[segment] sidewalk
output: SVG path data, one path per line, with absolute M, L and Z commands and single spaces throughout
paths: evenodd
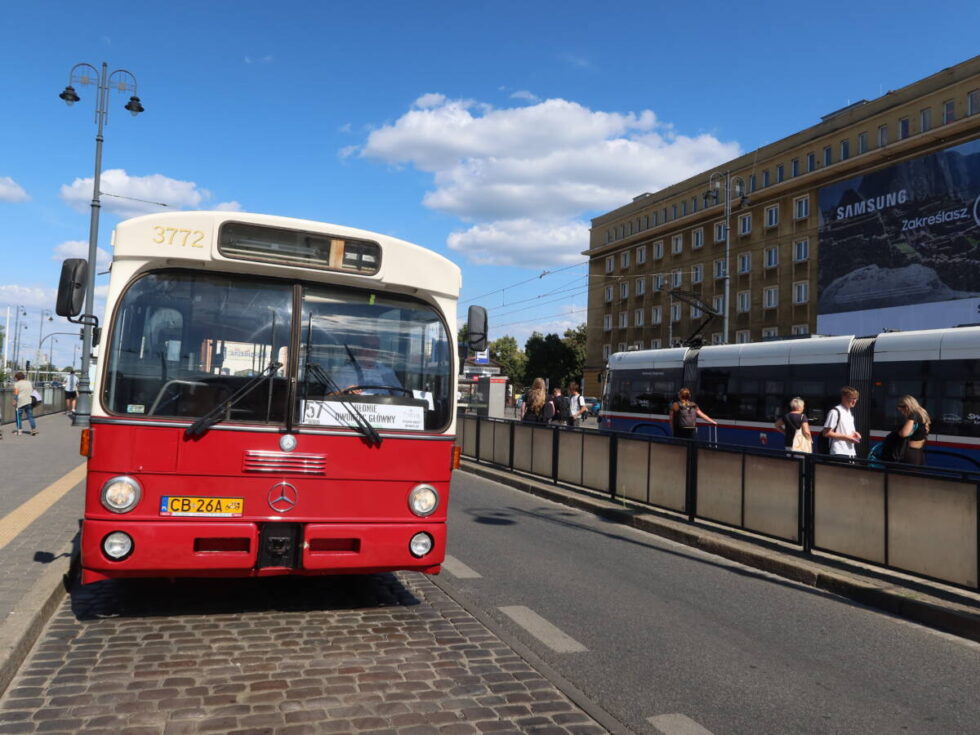
M 37 418 L 38 436 L 13 435 L 14 424 L 3 425 L 3 438 L 0 442 L 0 465 L 4 469 L 0 485 L 0 603 L 0 692 L 4 689 L 51 613 L 64 597 L 63 577 L 67 573 L 83 507 L 83 458 L 78 455 L 79 432 L 63 413 Z
M 534 495 L 594 513 L 602 517 L 703 550 L 734 561 L 841 596 L 882 611 L 969 639 L 980 641 L 980 591 L 961 589 L 912 577 L 898 572 L 820 554 L 806 554 L 790 546 L 704 524 L 693 524 L 669 514 L 607 500 L 596 493 L 555 484 L 518 473 L 464 459 L 462 470 Z

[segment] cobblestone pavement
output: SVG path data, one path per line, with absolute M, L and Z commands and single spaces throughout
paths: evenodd
M 601 733 L 606 732 L 509 647 L 421 574 L 328 578 L 278 578 L 255 580 L 112 581 L 76 587 L 52 620 L 0 703 L 0 733 L 68 733 L 141 735 L 215 733 L 297 735 L 324 733 L 362 733 L 402 735 L 489 733 Z

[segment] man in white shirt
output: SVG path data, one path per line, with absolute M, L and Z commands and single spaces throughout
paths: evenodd
M 862 437 L 860 433 L 856 431 L 852 411 L 859 398 L 859 391 L 847 385 L 840 390 L 841 399 L 839 404 L 828 412 L 821 434 L 830 440 L 829 456 L 845 459 L 853 459 L 856 455 L 856 445 L 860 442 Z
M 75 411 L 79 378 L 74 372 L 73 368 L 69 367 L 64 386 L 65 391 L 66 411 L 67 415 L 74 415 Z
M 580 394 L 580 389 L 577 383 L 573 382 L 569 384 L 569 396 L 571 416 L 568 421 L 568 426 L 575 426 L 580 425 L 582 420 L 588 413 L 588 408 L 585 403 L 584 399 Z

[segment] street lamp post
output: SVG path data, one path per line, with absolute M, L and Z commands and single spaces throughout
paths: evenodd
M 132 96 L 124 107 L 134 116 L 144 111 L 137 93 L 137 81 L 134 75 L 125 69 L 117 69 L 110 73 L 104 61 L 100 71 L 90 64 L 80 63 L 72 67 L 69 76 L 69 83 L 59 97 L 70 106 L 80 99 L 71 83 L 75 82 L 85 85 L 97 83 L 96 108 L 97 129 L 93 192 L 89 238 L 88 267 L 84 312 L 82 319 L 83 333 L 82 357 L 79 380 L 77 410 L 73 418 L 73 426 L 89 427 L 92 402 L 89 377 L 92 347 L 92 328 L 98 322 L 93 314 L 100 204 L 100 186 L 103 133 L 108 114 L 107 103 L 110 84 L 119 92 L 132 91 Z
M 716 203 L 719 201 L 719 194 L 723 187 L 724 200 L 725 244 L 723 306 L 723 343 L 728 344 L 730 340 L 730 267 L 731 229 L 730 224 L 733 189 L 736 196 L 743 198 L 744 205 L 745 189 L 744 181 L 738 176 L 732 176 L 731 171 L 712 173 L 709 178 L 709 190 L 706 195 L 713 197 Z
M 21 327 L 20 322 L 20 317 L 23 313 L 24 317 L 28 314 L 22 305 L 17 305 L 15 313 L 14 339 L 13 348 L 13 366 L 15 373 L 19 367 L 20 331 Z M 28 328 L 25 323 L 22 328 Z
M 41 348 L 43 333 L 43 328 L 44 316 L 48 315 L 48 321 L 53 321 L 53 316 L 51 310 L 43 309 L 40 314 L 39 337 L 38 346 L 35 361 L 35 381 L 40 381 Z

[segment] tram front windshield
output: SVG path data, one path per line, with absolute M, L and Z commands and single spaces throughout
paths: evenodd
M 244 276 L 163 270 L 144 276 L 132 283 L 119 302 L 106 348 L 108 360 L 101 397 L 109 414 L 146 418 L 196 418 L 224 405 L 223 421 L 281 424 L 287 421 L 312 426 L 351 426 L 350 404 L 380 428 L 408 430 L 441 430 L 450 420 L 451 364 L 449 334 L 437 311 L 420 300 L 363 289 L 352 289 L 319 284 L 298 284 Z M 228 401 L 245 386 L 252 388 L 246 395 Z M 293 314 L 293 303 L 300 303 L 301 313 Z

